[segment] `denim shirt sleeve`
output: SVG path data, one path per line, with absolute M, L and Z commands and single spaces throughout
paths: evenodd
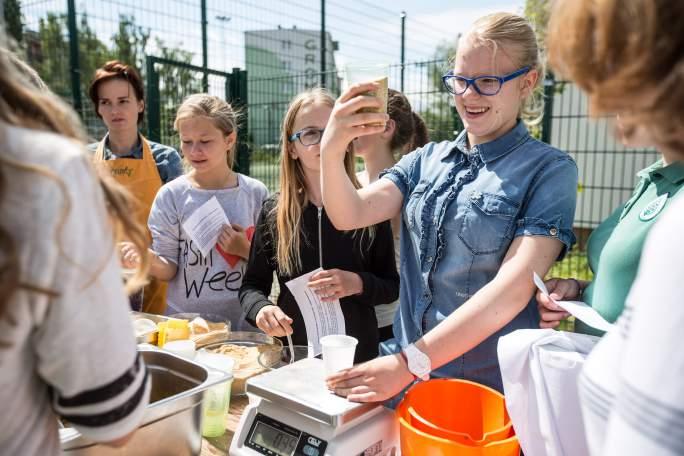
M 419 170 L 419 164 L 423 157 L 425 150 L 432 145 L 428 144 L 422 148 L 417 149 L 403 156 L 394 166 L 383 171 L 380 176 L 388 179 L 394 183 L 399 189 L 406 200 L 407 195 L 410 195 L 419 180 L 418 176 Z
M 151 149 L 162 183 L 165 184 L 173 180 L 177 177 L 183 174 L 182 163 L 180 155 L 174 148 L 160 144 L 150 142 Z
M 562 259 L 567 252 L 574 244 L 576 240 L 572 229 L 576 205 L 578 177 L 578 173 L 576 165 L 572 159 L 566 156 L 552 160 L 541 169 L 535 177 L 528 193 L 521 216 L 518 220 L 514 236 L 543 236 L 556 237 L 565 245 L 558 259 Z

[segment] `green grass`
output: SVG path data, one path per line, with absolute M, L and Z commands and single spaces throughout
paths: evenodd
M 549 272 L 547 277 L 569 278 L 574 278 L 580 280 L 592 281 L 593 275 L 588 265 L 586 253 L 573 248 L 561 262 L 556 262 Z
M 586 253 L 573 248 L 561 262 L 556 262 L 549 272 L 547 278 L 553 277 L 564 278 L 572 278 L 590 281 L 594 277 L 588 265 Z M 557 329 L 565 331 L 574 332 L 575 322 L 575 318 L 571 316 L 561 322 Z

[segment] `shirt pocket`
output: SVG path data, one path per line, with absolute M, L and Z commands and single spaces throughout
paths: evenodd
M 501 250 L 507 242 L 511 240 L 513 227 L 519 208 L 518 204 L 502 196 L 484 192 L 474 191 L 469 196 L 466 209 L 464 213 L 459 233 L 459 237 L 474 255 L 495 253 Z
M 406 222 L 410 231 L 420 234 L 421 228 L 423 224 L 421 217 L 425 203 L 426 190 L 427 190 L 431 182 L 419 182 L 410 194 L 406 204 L 405 217 Z

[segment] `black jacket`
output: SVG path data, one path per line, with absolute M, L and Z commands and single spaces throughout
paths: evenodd
M 248 264 L 239 293 L 241 305 L 249 323 L 256 325 L 255 318 L 262 307 L 273 304 L 268 300 L 272 284 L 273 272 L 276 271 L 280 289 L 277 305 L 293 320 L 293 344 L 307 345 L 305 324 L 297 303 L 285 284 L 290 280 L 320 267 L 327 269 L 339 269 L 357 273 L 363 281 L 363 293 L 340 299 L 347 334 L 359 339 L 354 363 L 366 361 L 377 357 L 379 339 L 374 306 L 394 302 L 399 295 L 399 280 L 394 257 L 393 239 L 389 221 L 377 225 L 372 243 L 359 231 L 354 235 L 353 231 L 346 232 L 337 230 L 327 217 L 324 210 L 320 208 L 321 246 L 319 251 L 319 209 L 310 204 L 302 212 L 301 253 L 302 270 L 291 276 L 283 276 L 278 270 L 276 262 L 275 215 L 272 211 L 276 203 L 277 194 L 268 199 L 263 206 L 252 242 Z M 319 253 L 322 253 L 322 266 L 319 262 Z

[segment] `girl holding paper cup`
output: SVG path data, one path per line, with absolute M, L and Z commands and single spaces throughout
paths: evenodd
M 428 133 L 427 128 L 421 116 L 414 112 L 408 99 L 403 93 L 393 89 L 388 89 L 387 113 L 389 117 L 384 131 L 378 134 L 356 138 L 353 143 L 355 154 L 364 160 L 364 170 L 356 174 L 361 186 L 365 186 L 378 180 L 382 171 L 393 166 L 401 156 L 410 151 L 423 146 L 428 142 Z M 398 300 L 392 303 L 379 305 L 375 307 L 381 342 L 393 338 L 392 327 L 395 314 L 399 304 Z M 397 268 L 400 264 L 400 241 L 401 217 L 398 215 L 391 220 Z
M 329 378 L 329 387 L 355 401 L 381 401 L 396 395 L 417 378 L 448 377 L 475 381 L 502 391 L 502 384 L 496 349 L 499 337 L 520 328 L 536 328 L 539 318 L 534 297 L 533 270 L 543 276 L 574 242 L 572 227 L 576 204 L 577 168 L 570 156 L 530 136 L 525 123 L 538 121 L 542 111 L 535 90 L 545 74 L 533 29 L 524 18 L 508 13 L 498 13 L 479 18 L 460 40 L 453 68 L 442 78 L 466 127 L 455 140 L 429 144 L 408 154 L 371 185 L 357 190 L 344 173 L 343 158 L 348 144 L 358 137 L 380 133 L 385 128 L 372 125 L 388 119 L 385 114 L 358 112 L 362 108 L 379 104 L 376 99 L 359 95 L 372 89 L 372 84 L 352 85 L 337 101 L 321 142 L 322 199 L 333 223 L 339 229 L 355 229 L 402 215 L 400 305 L 393 329 L 395 338 L 382 344 L 383 356 Z
M 233 171 L 232 167 L 237 136 L 237 115 L 230 105 L 220 98 L 204 94 L 195 94 L 186 98 L 178 110 L 174 125 L 179 133 L 183 155 L 191 169 L 188 173 L 163 186 L 154 200 L 148 223 L 152 238 L 150 275 L 168 282 L 167 314 L 191 312 L 208 313 L 220 315 L 231 321 L 233 330 L 244 326 L 238 295 L 258 214 L 269 191 L 261 182 Z M 124 246 L 122 251 L 125 264 L 135 264 L 138 253 L 130 246 Z
M 356 362 L 372 359 L 378 355 L 378 330 L 374 306 L 392 302 L 398 297 L 399 279 L 395 264 L 392 235 L 389 221 L 364 229 L 344 231 L 335 229 L 322 206 L 320 186 L 320 140 L 334 105 L 334 99 L 324 89 L 314 89 L 298 94 L 290 104 L 282 124 L 280 191 L 265 203 L 260 215 L 245 276 L 240 293 L 240 299 L 248 321 L 272 336 L 284 336 L 291 334 L 294 344 L 303 345 L 319 341 L 308 341 L 306 324 L 298 303 L 286 283 L 307 273 L 323 268 L 311 276 L 307 284 L 319 297 L 323 304 L 334 305 L 338 299 L 343 316 L 346 334 L 358 339 L 355 357 Z M 354 156 L 352 150 L 347 150 L 344 160 L 345 175 L 359 188 L 354 172 Z M 271 289 L 274 271 L 280 286 L 280 293 L 276 305 L 268 299 Z

